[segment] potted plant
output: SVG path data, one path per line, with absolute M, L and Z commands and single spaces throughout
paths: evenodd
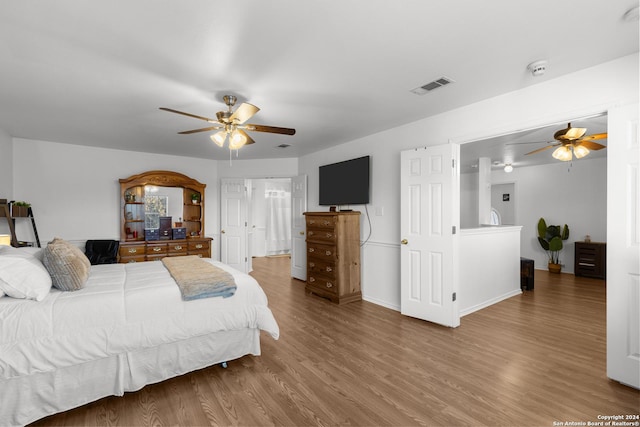
M 192 193 L 191 196 L 191 200 L 193 204 L 199 204 L 200 200 L 201 197 L 199 193 Z
M 565 224 L 562 228 L 558 225 L 549 225 L 548 227 L 544 218 L 540 218 L 538 225 L 538 240 L 543 249 L 546 251 L 549 258 L 548 266 L 548 270 L 553 273 L 561 273 L 561 265 L 559 259 L 559 254 L 563 247 L 563 240 L 567 240 L 569 236 L 569 227 Z
M 29 203 L 22 201 L 12 202 L 12 216 L 15 217 L 26 217 L 28 216 L 28 212 L 31 205 Z

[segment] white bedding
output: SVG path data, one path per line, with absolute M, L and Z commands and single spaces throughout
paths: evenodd
M 91 267 L 91 274 L 84 288 L 74 292 L 64 292 L 54 289 L 41 302 L 4 297 L 0 299 L 0 389 L 29 393 L 29 387 L 57 377 L 66 370 L 110 360 L 121 360 L 131 371 L 131 378 L 119 379 L 104 387 L 110 392 L 96 392 L 94 398 L 139 388 L 146 384 L 186 372 L 194 367 L 207 366 L 207 354 L 211 354 L 211 364 L 221 361 L 214 359 L 228 355 L 259 354 L 259 330 L 267 331 L 275 340 L 279 335 L 278 325 L 268 307 L 265 293 L 253 278 L 218 262 L 205 259 L 233 274 L 238 288 L 234 296 L 227 298 L 218 297 L 182 302 L 179 289 L 161 262 L 99 265 Z M 140 372 L 132 365 L 137 358 L 150 353 L 152 361 L 187 346 L 197 342 L 199 354 L 194 353 L 194 361 L 174 369 L 171 357 L 165 363 L 167 372 L 158 373 L 154 367 L 147 368 L 149 372 Z M 16 424 L 15 411 L 29 413 L 29 406 L 39 406 L 40 401 L 55 401 L 59 396 L 41 398 L 19 397 L 12 393 L 1 398 L 2 403 L 23 407 L 3 408 L 0 412 L 0 420 L 8 421 L 3 416 L 10 415 L 9 424 Z M 43 412 L 51 413 L 76 405 L 64 399 Z M 250 332 L 248 343 L 240 343 L 238 337 Z M 224 347 L 223 352 L 216 352 L 215 347 Z

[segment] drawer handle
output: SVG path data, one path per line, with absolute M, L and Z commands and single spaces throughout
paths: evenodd
M 315 220 L 309 220 L 309 224 L 315 224 Z
M 155 252 L 159 252 L 163 249 L 159 247 L 158 247 L 154 247 L 153 250 Z
M 200 258 L 201 258 L 204 256 L 201 254 L 196 255 Z
M 196 244 L 196 249 L 200 249 L 204 246 L 202 244 Z
M 311 268 L 315 267 L 315 263 L 314 262 L 310 262 L 309 265 Z
M 332 268 L 329 266 L 327 266 L 326 269 L 327 272 L 332 272 Z
M 314 248 L 309 248 L 309 252 L 312 253 L 314 252 Z
M 128 263 L 135 263 L 138 261 L 134 260 L 129 260 Z
M 332 238 L 332 233 L 328 233 L 330 232 L 326 233 L 326 237 L 328 238 Z
M 129 250 L 128 248 L 128 253 L 133 254 L 137 253 L 137 248 L 130 248 Z
M 329 250 L 328 250 L 324 253 L 328 256 L 332 255 L 331 254 L 331 251 Z
M 177 250 L 181 250 L 182 248 L 182 246 L 178 245 L 174 246 L 174 249 Z
M 310 277 L 309 280 L 309 282 L 315 282 L 315 278 L 314 277 Z
M 329 282 L 327 282 L 326 285 L 327 288 L 332 288 L 333 286 L 333 284 Z
M 330 221 L 325 220 L 324 223 L 325 226 L 329 226 L 331 224 Z
M 314 232 L 312 231 L 308 231 L 308 236 L 313 236 L 314 234 Z

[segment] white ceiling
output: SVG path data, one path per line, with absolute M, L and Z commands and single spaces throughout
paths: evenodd
M 269 0 L 214 1 L 210 0 L 122 0 L 100 1 L 68 0 L 45 1 L 25 0 L 0 2 L 0 128 L 16 137 L 212 159 L 228 159 L 228 150 L 213 146 L 206 133 L 177 136 L 177 132 L 206 126 L 206 122 L 158 110 L 162 106 L 210 117 L 223 108 L 222 95 L 233 94 L 262 108 L 250 122 L 297 129 L 295 137 L 252 132 L 256 143 L 240 150 L 240 159 L 295 157 L 303 155 L 621 57 L 638 51 L 638 21 L 625 22 L 623 13 L 639 3 L 635 0 L 540 0 L 533 2 L 506 0 L 456 0 L 441 2 L 421 0 Z M 409 91 L 444 75 L 456 82 L 421 97 Z M 550 61 L 545 76 L 533 77 L 525 67 L 540 58 Z M 275 148 L 282 143 L 292 144 L 287 148 Z

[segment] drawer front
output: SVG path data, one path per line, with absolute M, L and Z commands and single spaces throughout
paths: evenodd
M 327 277 L 326 276 L 309 272 L 308 274 L 307 283 L 310 287 L 326 292 L 329 292 L 334 294 L 338 294 L 338 287 L 335 279 Z
M 306 216 L 306 222 L 307 228 L 320 228 L 327 229 L 325 228 L 334 229 L 337 222 L 337 216 Z
M 167 245 L 165 244 L 147 244 L 145 253 L 149 256 L 166 255 L 167 251 Z
M 202 251 L 208 252 L 209 248 L 209 241 L 189 241 L 188 244 L 188 250 L 189 252 Z
M 308 269 L 308 274 L 314 274 L 316 275 L 321 274 L 328 278 L 335 279 L 335 263 L 332 261 L 328 261 L 314 258 L 310 258 L 307 263 Z
M 188 245 L 187 242 L 175 242 L 173 243 L 169 243 L 168 246 L 168 253 L 173 256 L 174 255 L 186 255 L 187 253 L 187 249 Z
M 121 257 L 119 261 L 119 263 L 128 263 L 145 262 L 146 258 L 144 254 L 140 255 L 132 256 Z
M 143 256 L 144 258 L 145 252 L 145 245 L 121 245 L 119 249 L 119 253 L 120 257 L 126 257 Z
M 321 260 L 333 260 L 337 259 L 336 246 L 323 245 L 309 242 L 307 245 L 307 256 L 310 258 L 317 258 Z
M 334 230 L 328 228 L 324 229 L 318 228 L 308 228 L 307 231 L 307 241 L 315 241 L 328 244 L 335 244 L 336 240 L 336 235 Z

